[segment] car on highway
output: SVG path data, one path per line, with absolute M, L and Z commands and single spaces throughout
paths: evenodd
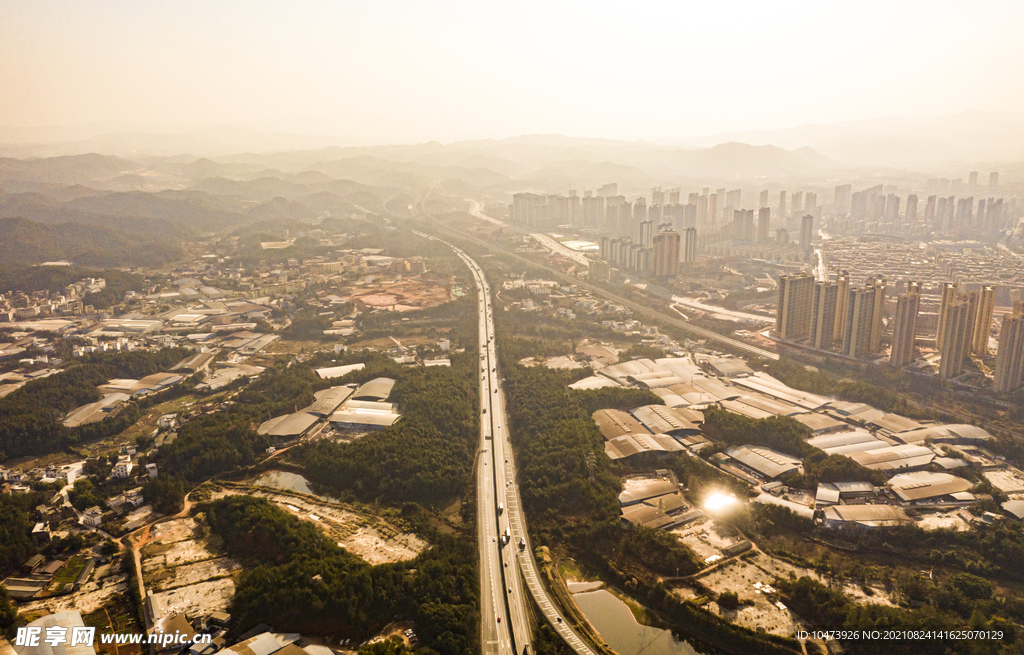
M 500 616 L 496 617 L 497 619 L 497 623 L 500 623 L 501 621 L 501 620 Z

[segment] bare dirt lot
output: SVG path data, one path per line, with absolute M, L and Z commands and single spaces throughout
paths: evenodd
M 111 602 L 112 600 L 128 593 L 127 576 L 119 571 L 115 571 L 98 579 L 95 574 L 78 592 L 67 595 L 29 602 L 19 606 L 20 611 L 26 613 L 57 613 L 67 611 L 76 610 L 85 614 L 99 609 Z
M 745 555 L 725 563 L 706 574 L 697 574 L 697 579 L 716 593 L 734 590 L 742 601 L 753 601 L 753 605 L 735 610 L 722 610 L 714 602 L 708 603 L 708 608 L 734 623 L 753 629 L 762 626 L 771 634 L 788 635 L 801 628 L 800 619 L 786 608 L 779 606 L 775 594 L 763 590 L 764 585 L 771 585 L 776 578 L 788 578 L 791 574 L 797 577 L 808 576 L 826 585 L 830 582 L 811 569 L 797 566 L 759 551 L 752 551 Z M 735 542 L 740 535 L 728 524 L 718 524 L 713 520 L 706 520 L 699 524 L 673 530 L 673 534 L 690 547 L 702 560 L 717 554 L 721 555 L 721 549 Z M 883 589 L 872 589 L 873 595 L 868 595 L 855 585 L 844 585 L 843 591 L 853 602 L 893 605 Z M 695 598 L 697 594 L 689 588 L 680 588 L 675 592 L 683 598 Z
M 199 525 L 194 518 L 181 518 L 154 525 L 150 530 L 151 541 L 141 550 L 143 576 L 147 591 L 151 591 L 154 610 L 157 617 L 172 611 L 185 612 L 190 615 L 203 614 L 227 608 L 234 594 L 234 584 L 229 575 L 240 568 L 236 562 L 211 551 L 206 545 Z
M 383 519 L 369 514 L 359 512 L 342 504 L 325 501 L 313 496 L 292 492 L 281 491 L 267 487 L 248 487 L 235 486 L 224 489 L 224 494 L 242 493 L 265 498 L 302 519 L 312 522 L 334 541 L 371 564 L 391 563 L 413 559 L 429 545 L 414 534 L 405 533 Z

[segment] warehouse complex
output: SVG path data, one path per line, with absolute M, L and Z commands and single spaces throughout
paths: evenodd
M 259 426 L 257 432 L 284 441 L 294 440 L 315 434 L 328 425 L 335 428 L 367 431 L 381 429 L 394 424 L 400 417 L 393 404 L 385 401 L 389 397 L 395 381 L 388 378 L 377 378 L 358 387 L 354 385 L 336 386 L 315 392 L 313 404 L 299 411 L 270 419 Z
M 984 449 L 994 437 L 978 426 L 918 421 L 864 404 L 841 401 L 791 388 L 766 373 L 754 371 L 727 358 L 701 355 L 689 357 L 641 358 L 602 366 L 592 361 L 596 374 L 571 385 L 579 390 L 615 386 L 647 389 L 661 398 L 665 405 L 648 405 L 627 410 L 609 409 L 595 411 L 592 417 L 605 440 L 605 453 L 614 460 L 643 456 L 665 457 L 680 453 L 696 456 L 702 448 L 712 445 L 701 433 L 704 409 L 714 406 L 753 419 L 788 416 L 808 429 L 807 444 L 828 454 L 846 456 L 861 466 L 891 479 L 883 486 L 857 481 L 822 482 L 815 491 L 794 493 L 785 486 L 786 475 L 804 473 L 800 457 L 754 444 L 735 445 L 715 454 L 710 460 L 719 468 L 763 490 L 762 497 L 811 516 L 809 505 L 817 510 L 816 516 L 825 527 L 872 529 L 913 523 L 903 507 L 957 508 L 973 504 L 984 497 L 971 493 L 974 483 L 954 474 L 956 469 L 966 466 L 981 467 L 994 485 L 1007 492 L 1024 492 L 1024 474 L 1006 471 L 1006 464 Z M 659 506 L 625 491 L 620 499 L 624 524 L 664 527 L 675 525 L 670 512 L 657 513 Z M 1024 516 L 1024 505 L 1010 505 Z

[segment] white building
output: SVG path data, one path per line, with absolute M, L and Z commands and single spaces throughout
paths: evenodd
M 133 468 L 133 463 L 131 457 L 127 455 L 124 455 L 119 457 L 111 473 L 111 478 L 122 479 L 128 478 Z

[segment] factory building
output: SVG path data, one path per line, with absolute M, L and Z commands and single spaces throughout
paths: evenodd
M 768 448 L 751 445 L 728 448 L 725 453 L 733 460 L 747 470 L 764 479 L 774 479 L 787 473 L 801 471 L 801 460 Z

